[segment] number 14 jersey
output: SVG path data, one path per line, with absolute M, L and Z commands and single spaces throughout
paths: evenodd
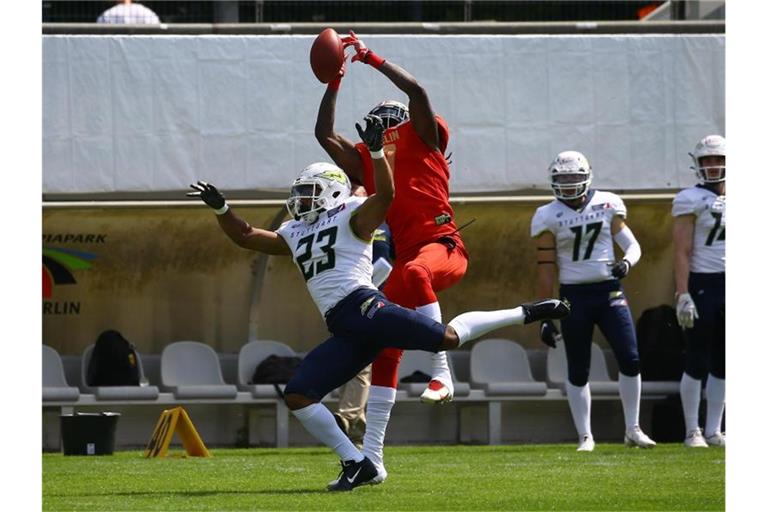
M 353 197 L 333 209 L 321 213 L 317 221 L 310 225 L 300 220 L 293 220 L 283 223 L 276 232 L 286 241 L 292 252 L 293 259 L 305 280 L 310 294 L 323 316 L 343 298 L 356 289 L 365 287 L 377 290 L 371 281 L 372 270 L 372 241 L 367 242 L 357 237 L 353 231 L 350 222 L 355 212 L 367 198 Z
M 696 186 L 684 189 L 677 194 L 673 201 L 672 213 L 674 217 L 685 215 L 695 215 L 695 220 L 692 252 L 690 260 L 690 271 L 697 273 L 716 273 L 725 272 L 725 196 L 720 196 L 704 186 Z
M 622 199 L 618 195 L 593 189 L 589 191 L 586 200 L 583 205 L 575 209 L 559 200 L 555 200 L 537 209 L 531 221 L 531 236 L 536 237 L 549 230 L 555 237 L 560 284 L 574 284 L 593 283 L 613 279 L 609 266 L 615 261 L 611 225 L 615 215 L 626 219 L 627 211 Z

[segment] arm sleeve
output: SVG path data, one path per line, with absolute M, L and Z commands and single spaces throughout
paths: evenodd
M 641 257 L 641 250 L 639 242 L 637 241 L 629 227 L 625 225 L 619 232 L 614 235 L 614 239 L 624 252 L 624 259 L 629 262 L 630 266 L 634 267 Z
M 612 204 L 615 215 L 625 218 L 627 217 L 627 209 L 625 204 L 619 196 L 614 194 L 611 200 L 611 204 Z
M 532 218 L 531 223 L 531 237 L 536 238 L 545 231 L 549 230 L 546 221 L 546 216 L 545 212 L 542 208 L 538 208 Z

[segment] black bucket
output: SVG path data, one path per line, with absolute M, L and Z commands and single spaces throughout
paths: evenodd
M 60 423 L 63 451 L 64 455 L 111 455 L 114 451 L 116 426 L 121 413 L 107 412 L 99 413 L 79 413 L 60 415 Z

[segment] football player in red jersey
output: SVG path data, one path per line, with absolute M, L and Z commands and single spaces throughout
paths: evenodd
M 444 154 L 449 138 L 447 124 L 441 117 L 434 114 L 426 91 L 407 71 L 381 58 L 350 32 L 350 36 L 342 39 L 345 46 L 354 46 L 355 52 L 351 62 L 359 61 L 375 68 L 408 96 L 408 106 L 395 101 L 383 101 L 370 111 L 385 122 L 384 151 L 394 175 L 396 194 L 386 220 L 391 229 L 395 252 L 394 266 L 384 290 L 385 296 L 401 306 L 414 309 L 440 322 L 441 312 L 436 293 L 456 284 L 465 274 L 468 262 L 468 254 L 456 227 L 453 211 L 449 203 L 449 167 Z M 364 185 L 369 194 L 375 193 L 372 160 L 365 144 L 356 144 L 334 130 L 336 100 L 345 68 L 343 67 L 337 78 L 329 83 L 320 105 L 315 130 L 316 138 L 336 164 L 346 172 L 353 182 Z M 402 354 L 401 349 L 384 349 L 373 363 L 372 378 L 367 411 L 368 419 L 363 450 L 378 468 L 380 481 L 387 477 L 383 462 L 383 442 L 386 427 L 395 398 L 397 383 L 397 370 Z M 453 383 L 445 352 L 439 352 L 433 356 L 432 380 L 420 398 L 426 403 L 443 403 L 453 398 Z

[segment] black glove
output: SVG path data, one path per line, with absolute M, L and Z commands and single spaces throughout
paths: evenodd
M 611 273 L 615 278 L 620 279 L 624 278 L 628 273 L 631 266 L 627 260 L 623 259 L 620 261 L 616 262 L 611 265 Z
M 556 342 L 562 342 L 563 338 L 559 331 L 552 320 L 545 320 L 541 322 L 540 331 L 540 337 L 543 343 L 550 347 L 556 348 Z
M 365 130 L 362 129 L 359 123 L 355 124 L 357 130 L 360 137 L 367 146 L 369 151 L 373 152 L 381 150 L 383 146 L 383 138 L 384 128 L 382 120 L 379 116 L 369 114 L 365 116 L 366 126 Z
M 187 193 L 186 196 L 191 197 L 198 197 L 204 201 L 207 205 L 216 210 L 219 210 L 225 206 L 225 199 L 222 193 L 218 191 L 214 185 L 199 180 L 196 184 L 189 185 L 196 191 Z

